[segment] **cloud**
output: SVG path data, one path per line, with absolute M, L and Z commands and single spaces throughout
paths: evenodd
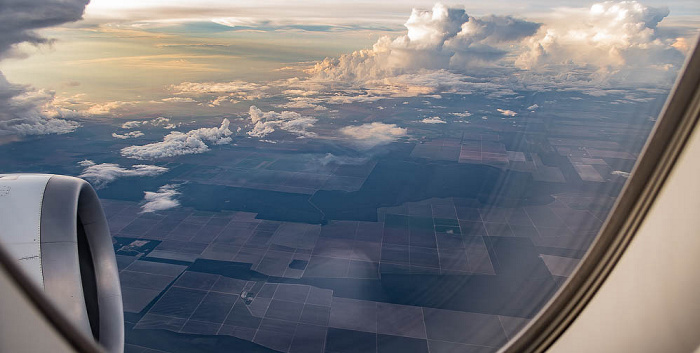
M 114 112 L 123 108 L 133 106 L 134 102 L 113 101 L 109 102 L 101 103 L 94 104 L 88 108 L 86 112 L 91 115 L 105 115 L 110 114 Z
M 329 104 L 343 104 L 364 103 L 368 103 L 375 102 L 382 99 L 385 99 L 386 97 L 375 95 L 332 95 L 334 96 L 325 97 L 324 100 Z
M 255 106 L 251 106 L 249 110 L 249 115 L 253 128 L 247 134 L 254 137 L 262 138 L 274 132 L 278 129 L 294 134 L 301 138 L 310 137 L 315 137 L 316 133 L 308 131 L 317 122 L 316 118 L 302 116 L 301 114 L 289 111 L 283 111 L 279 113 L 274 111 L 264 112 Z
M 78 117 L 77 112 L 54 105 L 55 93 L 43 90 L 37 90 L 27 86 L 13 84 L 7 81 L 4 74 L 0 71 L 0 136 L 7 135 L 17 135 L 22 136 L 33 135 L 64 134 L 72 132 L 80 127 L 80 123 L 66 119 Z M 81 19 L 88 0 L 57 0 L 35 1 L 29 2 L 25 0 L 4 0 L 0 6 L 0 59 L 26 56 L 17 48 L 19 43 L 28 43 L 35 46 L 52 44 L 53 40 L 41 36 L 36 32 L 42 29 Z
M 146 122 L 142 121 L 127 121 L 121 125 L 121 128 L 126 129 L 131 129 L 136 128 L 141 126 Z
M 464 118 L 467 117 L 472 116 L 472 113 L 466 111 L 464 112 L 458 112 L 450 113 L 450 114 L 455 116 Z
M 355 126 L 347 126 L 340 129 L 341 133 L 353 139 L 354 143 L 362 147 L 368 149 L 380 145 L 391 143 L 399 138 L 407 135 L 407 129 L 399 127 L 394 124 L 389 124 L 378 122 L 374 122 Z
M 107 184 L 112 182 L 118 178 L 124 177 L 147 176 L 156 176 L 164 173 L 168 171 L 168 168 L 151 165 L 134 165 L 130 168 L 125 168 L 113 163 L 107 163 L 97 164 L 90 160 L 84 160 L 78 163 L 78 164 L 86 169 L 78 176 L 89 181 L 97 188 L 103 187 Z
M 121 155 L 125 157 L 145 160 L 172 157 L 181 155 L 202 153 L 210 150 L 209 145 L 230 144 L 232 132 L 229 128 L 230 122 L 228 119 L 224 119 L 219 127 L 195 129 L 185 133 L 175 131 L 165 136 L 163 141 L 140 146 L 134 146 L 126 147 L 121 150 Z
M 446 94 L 482 94 L 492 99 L 518 94 L 516 90 L 542 91 L 563 90 L 582 91 L 598 91 L 614 88 L 671 87 L 688 49 L 687 41 L 672 30 L 658 30 L 658 25 L 668 14 L 668 9 L 649 7 L 634 1 L 596 3 L 589 8 L 555 8 L 543 24 L 508 16 L 470 16 L 463 9 L 437 4 L 430 10 L 414 9 L 405 24 L 405 34 L 393 37 L 383 36 L 370 48 L 335 57 L 326 58 L 307 70 L 309 79 L 288 83 L 316 90 L 325 85 L 337 90 L 341 87 L 362 88 L 366 91 L 344 98 L 332 98 L 342 103 L 362 100 Z
M 425 124 L 445 124 L 446 122 L 439 117 L 437 116 L 433 117 L 426 118 L 420 121 L 421 122 Z
M 159 188 L 157 192 L 152 192 L 148 191 L 144 192 L 144 200 L 141 206 L 142 210 L 141 213 L 148 213 L 166 210 L 180 206 L 180 202 L 176 199 L 181 193 L 176 189 L 180 186 L 177 184 L 168 184 Z
M 240 100 L 235 99 L 234 96 L 219 96 L 209 102 L 208 106 L 212 107 L 219 106 L 223 103 L 227 102 L 233 104 L 240 102 Z
M 168 97 L 170 98 L 166 98 L 162 99 L 163 102 L 174 103 L 197 103 L 197 101 L 189 97 Z
M 150 120 L 132 121 L 128 121 L 122 124 L 121 127 L 123 129 L 131 129 L 143 126 L 147 126 L 162 127 L 165 129 L 173 129 L 179 126 L 181 124 L 175 124 L 171 123 L 169 118 L 162 117 L 158 117 Z
M 210 99 L 209 106 L 218 106 L 224 102 L 236 103 L 242 101 L 258 99 L 264 98 L 268 96 L 269 86 L 259 84 L 255 83 L 237 80 L 228 82 L 183 82 L 179 84 L 170 86 L 171 91 L 182 100 L 188 97 L 207 97 Z
M 52 40 L 41 36 L 35 31 L 65 23 L 81 20 L 85 7 L 90 0 L 52 0 L 38 1 L 16 0 L 3 0 L 2 5 L 2 11 L 0 11 L 0 59 L 10 56 L 17 56 L 21 54 L 16 51 L 16 44 L 25 42 L 34 45 L 52 44 Z
M 149 124 L 155 127 L 162 127 L 165 129 L 173 129 L 181 125 L 179 123 L 177 124 L 171 123 L 169 118 L 162 117 L 158 117 L 149 121 L 145 122 L 145 124 Z
M 387 28 L 370 23 L 366 25 L 360 25 L 356 23 L 346 25 L 322 23 L 298 23 L 303 18 L 295 18 L 291 23 L 289 19 L 278 19 L 272 20 L 266 16 L 265 19 L 258 19 L 251 17 L 232 17 L 216 18 L 211 21 L 222 26 L 229 27 L 229 30 L 258 31 L 274 31 L 287 30 L 298 31 L 321 32 L 349 31 L 372 30 L 385 30 Z
M 657 29 L 660 22 L 670 14 L 668 8 L 656 8 L 647 6 L 635 1 L 612 2 L 608 1 L 594 4 L 588 9 L 560 11 L 560 18 L 540 28 L 537 34 L 526 41 L 528 49 L 519 55 L 515 62 L 516 66 L 523 69 L 540 70 L 546 69 L 571 71 L 571 67 L 583 67 L 595 69 L 597 75 L 592 77 L 606 81 L 633 81 L 639 79 L 649 82 L 674 79 L 678 68 L 682 64 L 684 57 L 683 50 L 677 38 L 664 38 Z
M 43 90 L 35 90 L 27 87 L 9 83 L 0 72 L 0 136 L 7 135 L 15 135 L 24 136 L 31 135 L 64 134 L 75 131 L 82 124 L 64 118 L 75 118 L 79 116 L 77 112 L 59 107 L 53 104 L 55 93 Z
M 513 117 L 517 115 L 518 114 L 514 111 L 505 109 L 498 109 L 496 110 L 504 116 Z
M 328 110 L 327 108 L 318 104 L 324 100 L 319 98 L 303 97 L 295 97 L 290 99 L 289 103 L 280 104 L 276 105 L 277 107 L 285 109 L 312 109 L 317 111 L 321 111 Z
M 430 10 L 414 9 L 405 24 L 407 34 L 394 38 L 386 36 L 380 38 L 371 49 L 361 50 L 335 58 L 328 58 L 316 64 L 309 72 L 317 78 L 328 80 L 362 81 L 415 72 L 422 69 L 435 70 L 444 69 L 465 70 L 471 67 L 487 65 L 502 58 L 508 53 L 506 48 L 536 33 L 540 24 L 508 16 L 487 16 L 479 18 L 467 15 L 464 9 L 450 8 L 439 3 Z
M 119 139 L 124 139 L 135 138 L 139 137 L 144 136 L 144 133 L 140 131 L 136 130 L 137 131 L 131 131 L 124 134 L 122 134 L 112 133 L 112 137 Z
M 54 104 L 55 96 L 53 92 L 42 90 L 37 90 L 27 86 L 13 84 L 7 81 L 4 74 L 0 71 L 0 135 L 17 135 L 21 136 L 32 135 L 61 134 L 70 133 L 80 127 L 80 123 L 66 119 L 76 118 L 79 114 L 75 111 L 64 109 Z M 36 32 L 42 29 L 81 19 L 87 0 L 48 0 L 44 1 L 4 0 L 0 6 L 0 59 L 26 56 L 16 46 L 21 43 L 28 43 L 35 46 L 52 44 L 53 40 L 41 36 Z
M 534 104 L 526 108 L 527 110 L 532 111 L 533 111 L 539 108 L 539 105 L 538 104 Z

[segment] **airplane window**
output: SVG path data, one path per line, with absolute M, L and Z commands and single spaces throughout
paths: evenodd
M 413 352 L 420 353 L 495 352 L 516 335 L 566 282 L 595 238 L 625 184 L 698 34 L 700 6 L 683 1 L 534 2 L 413 2 L 290 1 L 278 2 L 83 0 L 9 1 L 0 4 L 0 173 L 48 173 L 81 177 L 96 189 L 108 221 L 119 268 L 124 307 L 126 352 Z

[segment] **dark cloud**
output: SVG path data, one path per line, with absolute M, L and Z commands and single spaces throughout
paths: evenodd
M 35 45 L 50 44 L 53 40 L 39 36 L 37 30 L 79 20 L 82 16 L 85 8 L 90 0 L 0 0 L 0 59 L 12 56 L 17 56 L 16 45 L 22 43 L 29 43 Z M 0 72 L 0 135 L 35 135 L 72 132 L 80 125 L 76 122 L 60 119 L 72 113 L 50 106 L 54 93 L 40 90 L 35 90 L 29 87 L 10 83 L 6 80 L 4 75 Z
M 44 38 L 35 33 L 35 30 L 59 25 L 64 23 L 77 21 L 81 19 L 85 8 L 90 0 L 1 0 L 0 5 L 0 57 L 4 56 L 11 51 L 13 45 L 23 42 L 31 43 L 36 45 L 50 43 L 50 39 Z
M 31 90 L 25 86 L 13 84 L 7 81 L 0 71 L 0 136 L 7 135 L 31 135 L 60 134 L 72 132 L 80 126 L 78 122 L 62 119 L 76 116 L 75 112 L 70 111 L 51 106 L 54 94 L 44 90 Z

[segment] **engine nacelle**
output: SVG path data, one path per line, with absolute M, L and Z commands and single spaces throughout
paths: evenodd
M 124 352 L 124 325 L 121 293 L 118 270 L 108 225 L 98 197 L 93 188 L 84 180 L 68 176 L 33 174 L 0 174 L 0 243 L 17 262 L 32 282 L 42 289 L 48 298 L 87 336 L 92 337 L 109 352 Z

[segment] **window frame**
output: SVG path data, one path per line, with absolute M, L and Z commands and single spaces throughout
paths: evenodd
M 531 352 L 544 352 L 560 337 L 587 305 L 608 277 L 632 240 L 665 182 L 700 118 L 700 36 L 689 55 L 678 79 L 666 102 L 658 120 L 627 182 L 599 233 L 576 270 L 559 291 L 517 336 L 500 349 L 500 353 Z M 8 256 L 0 243 L 0 267 L 4 268 L 28 299 L 76 352 L 105 352 L 99 345 L 79 332 L 54 306 L 39 289 L 35 287 Z
M 611 273 L 634 237 L 667 179 L 700 119 L 700 34 L 696 39 L 694 47 L 690 50 L 680 74 L 638 159 L 625 186 L 620 193 L 611 211 L 596 237 L 577 268 L 561 288 L 522 330 L 498 352 L 503 353 L 526 353 L 543 352 L 550 348 L 575 320 L 592 299 Z

